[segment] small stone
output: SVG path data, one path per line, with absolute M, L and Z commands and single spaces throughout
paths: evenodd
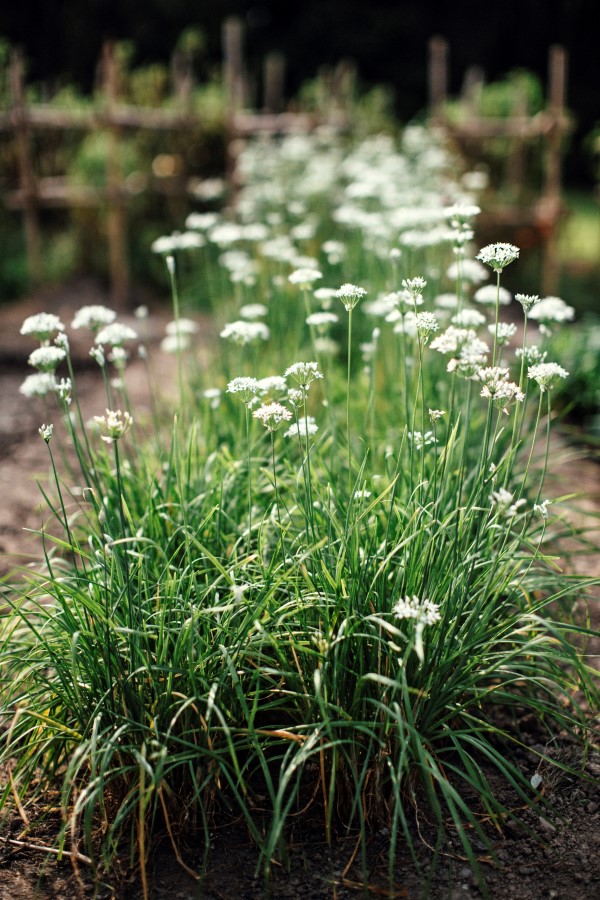
M 552 834 L 556 833 L 556 827 L 546 819 L 543 817 L 539 817 L 538 821 L 539 827 L 541 831 L 547 834 Z

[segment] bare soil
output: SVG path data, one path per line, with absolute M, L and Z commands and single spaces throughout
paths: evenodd
M 269 888 L 255 874 L 257 853 L 241 824 L 214 826 L 208 863 L 200 880 L 180 866 L 166 840 L 155 849 L 148 870 L 148 896 L 157 900 L 258 900 L 266 897 L 316 899 L 370 896 L 420 898 L 476 898 L 482 896 L 457 839 L 451 836 L 441 849 L 434 874 L 427 876 L 435 833 L 423 816 L 415 822 L 423 871 L 417 872 L 407 851 L 400 849 L 391 888 L 385 861 L 390 835 L 384 830 L 368 835 L 363 867 L 356 834 L 335 836 L 330 846 L 324 843 L 322 821 L 317 810 L 299 823 L 289 837 L 289 865 L 276 867 Z M 492 861 L 481 846 L 481 865 L 492 898 L 507 900 L 592 900 L 600 896 L 600 753 L 594 752 L 582 760 L 580 749 L 566 739 L 552 751 L 583 773 L 580 779 L 554 770 L 542 773 L 544 800 L 552 804 L 522 811 L 522 818 L 529 831 L 508 826 L 491 832 L 496 858 Z M 48 456 L 37 431 L 45 416 L 41 402 L 25 400 L 17 389 L 30 370 L 26 362 L 32 343 L 18 334 L 24 316 L 41 311 L 57 312 L 69 324 L 74 310 L 85 303 L 111 303 L 96 283 L 80 283 L 0 308 L 0 576 L 20 565 L 33 564 L 40 556 L 39 538 L 33 532 L 42 524 L 43 508 L 37 480 L 48 483 Z M 16 816 L 0 831 L 0 900 L 69 900 L 76 897 L 142 899 L 142 885 L 113 873 L 96 879 L 84 863 L 73 866 L 68 859 L 58 861 L 41 848 L 51 846 L 57 829 L 50 818 L 34 833 L 23 837 L 23 822 Z M 548 496 L 578 494 L 568 515 L 576 526 L 586 526 L 596 547 L 586 556 L 576 556 L 575 569 L 592 577 L 600 577 L 600 467 L 579 448 L 558 438 L 554 445 Z M 83 344 L 74 348 L 79 395 L 89 415 L 104 411 L 104 388 Z M 148 345 L 162 386 L 172 380 L 172 362 L 154 351 L 170 312 L 153 303 Z M 142 362 L 135 360 L 128 369 L 128 385 L 135 409 L 148 408 L 148 394 Z M 525 718 L 516 724 L 524 746 L 535 749 L 542 739 L 537 723 Z M 200 872 L 203 848 L 183 843 L 179 850 L 189 869 Z M 524 748 L 517 763 L 532 774 L 536 771 L 536 757 Z M 600 593 L 590 599 L 590 615 L 596 628 L 600 625 Z M 506 786 L 498 787 L 508 808 L 518 808 L 519 802 Z M 598 722 L 598 710 L 590 710 L 591 723 Z M 597 655 L 600 650 L 597 642 L 588 649 Z

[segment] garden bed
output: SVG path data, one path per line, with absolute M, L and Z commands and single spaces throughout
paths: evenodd
M 522 817 L 538 837 L 508 826 L 493 839 L 498 862 L 482 864 L 492 897 L 527 900 L 550 897 L 588 900 L 600 893 L 600 875 L 594 861 L 600 856 L 600 757 L 596 752 L 582 762 L 579 748 L 566 739 L 552 750 L 568 764 L 583 769 L 590 781 L 578 780 L 561 771 L 545 772 L 544 797 L 552 803 L 553 810 L 533 807 Z M 98 286 L 86 283 L 0 309 L 0 423 L 2 498 L 0 517 L 1 566 L 4 573 L 17 562 L 39 557 L 39 538 L 22 529 L 41 527 L 40 497 L 36 479 L 47 480 L 47 450 L 38 434 L 41 410 L 36 401 L 24 401 L 17 389 L 26 372 L 26 349 L 17 336 L 23 317 L 42 308 L 70 319 L 75 309 L 86 303 L 99 303 L 105 300 Z M 51 815 L 46 824 L 24 836 L 21 818 L 15 815 L 0 839 L 0 898 L 14 900 L 37 897 L 44 900 L 82 896 L 141 898 L 141 886 L 128 881 L 119 883 L 117 875 L 106 884 L 95 884 L 85 863 L 56 862 L 34 846 L 52 845 L 57 829 Z M 254 876 L 257 856 L 243 826 L 215 825 L 214 842 L 205 879 L 200 883 L 187 874 L 174 857 L 166 837 L 159 846 L 148 873 L 151 897 L 159 900 L 191 900 L 195 898 L 233 898 L 255 900 L 265 896 L 264 882 Z M 317 808 L 290 831 L 290 870 L 275 868 L 272 885 L 273 897 L 344 898 L 359 895 L 364 882 L 356 836 L 338 835 L 328 848 Z M 395 893 L 389 895 L 385 858 L 389 835 L 382 829 L 366 838 L 368 891 L 371 896 L 423 897 L 477 897 L 481 895 L 456 841 L 444 846 L 429 888 L 426 879 L 413 872 L 409 853 L 398 853 Z M 600 467 L 555 437 L 554 466 L 547 489 L 555 494 L 580 494 L 576 525 L 593 525 L 600 510 Z M 91 413 L 104 409 L 103 386 L 82 355 L 79 385 L 83 405 Z M 175 378 L 174 358 L 153 352 L 168 313 L 158 308 L 153 311 L 154 326 L 149 346 L 163 386 Z M 148 403 L 139 360 L 129 367 L 129 384 L 138 409 Z M 519 729 L 525 746 L 534 747 L 544 738 L 530 714 L 510 727 Z M 425 861 L 436 832 L 425 819 L 414 822 Z M 600 557 L 596 553 L 575 558 L 580 571 L 591 576 L 600 575 Z M 179 849 L 189 867 L 195 868 L 200 860 L 185 841 Z M 535 773 L 536 757 L 523 750 L 518 765 Z M 499 790 L 507 807 L 514 807 L 520 801 L 504 787 Z M 591 607 L 592 625 L 600 625 L 597 598 Z

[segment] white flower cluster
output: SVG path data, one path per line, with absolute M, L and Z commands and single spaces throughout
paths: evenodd
M 513 402 L 523 402 L 525 398 L 524 394 L 516 383 L 509 381 L 509 369 L 502 367 L 487 367 L 479 370 L 478 377 L 483 384 L 481 396 L 491 400 L 497 408 L 507 415 L 509 405 Z
M 490 266 L 496 273 L 500 272 L 508 265 L 518 258 L 520 252 L 519 248 L 512 244 L 503 242 L 488 245 L 480 250 L 476 257 L 481 262 Z
M 336 295 L 342 302 L 347 312 L 350 312 L 366 294 L 368 292 L 363 288 L 350 283 L 345 283 L 336 291 Z
M 21 327 L 20 334 L 33 337 L 43 343 L 48 341 L 55 333 L 64 331 L 64 326 L 59 317 L 53 314 L 45 313 L 38 313 L 26 318 Z
M 266 428 L 272 432 L 276 431 L 284 422 L 291 420 L 292 416 L 292 412 L 281 404 L 277 402 L 273 402 L 262 405 L 253 412 L 253 416 L 261 421 Z
M 393 608 L 394 615 L 401 620 L 410 619 L 414 619 L 425 625 L 432 625 L 440 621 L 439 605 L 434 603 L 428 599 L 421 600 L 418 596 L 414 595 L 412 597 L 406 596 L 397 601 Z
M 104 416 L 94 416 L 93 421 L 101 431 L 101 439 L 110 444 L 114 443 L 126 434 L 133 424 L 133 420 L 129 412 L 121 412 L 121 410 L 112 410 L 106 409 Z
M 558 364 L 553 362 L 542 362 L 528 367 L 528 379 L 536 381 L 542 393 L 549 390 L 556 384 L 557 380 L 566 378 L 570 375 L 565 369 Z
M 220 333 L 221 338 L 228 340 L 237 345 L 246 345 L 261 340 L 265 341 L 269 339 L 270 335 L 270 330 L 264 323 L 251 321 L 239 320 L 226 324 Z
M 116 320 L 117 314 L 114 310 L 99 304 L 94 304 L 81 307 L 76 313 L 70 326 L 74 329 L 86 328 L 95 332 L 104 326 L 111 324 Z
M 499 514 L 504 515 L 510 519 L 517 515 L 521 507 L 526 504 L 526 500 L 522 498 L 514 502 L 514 496 L 511 492 L 501 486 L 498 490 L 491 493 L 491 507 L 496 509 Z
M 323 374 L 319 371 L 318 363 L 314 361 L 308 362 L 296 362 L 286 369 L 284 375 L 286 378 L 289 376 L 293 377 L 304 390 L 315 380 L 323 378 Z
M 318 427 L 313 416 L 308 416 L 300 419 L 289 427 L 290 428 L 284 433 L 284 437 L 288 438 L 299 437 L 306 437 L 310 435 L 315 435 L 318 431 Z

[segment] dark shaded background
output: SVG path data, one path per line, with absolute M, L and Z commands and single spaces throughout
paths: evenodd
M 569 58 L 567 103 L 576 120 L 565 174 L 568 182 L 582 186 L 593 183 L 591 160 L 582 145 L 585 137 L 600 118 L 600 5 L 597 0 L 504 0 L 500 2 L 445 2 L 438 0 L 316 0 L 256 2 L 239 0 L 12 0 L 5 0 L 0 7 L 0 35 L 23 47 L 28 59 L 30 80 L 74 81 L 83 89 L 91 87 L 101 44 L 107 38 L 132 40 L 135 46 L 134 64 L 167 60 L 184 28 L 200 25 L 207 39 L 203 63 L 207 71 L 221 64 L 221 24 L 228 15 L 239 14 L 246 22 L 246 51 L 250 69 L 258 73 L 265 53 L 279 49 L 287 58 L 287 93 L 291 94 L 324 63 L 334 64 L 346 57 L 355 61 L 364 86 L 381 82 L 393 87 L 399 119 L 406 121 L 423 109 L 427 101 L 427 44 L 436 33 L 445 37 L 450 43 L 450 93 L 458 93 L 467 67 L 480 65 L 489 81 L 518 66 L 536 72 L 546 84 L 548 49 L 554 42 L 565 46 Z

